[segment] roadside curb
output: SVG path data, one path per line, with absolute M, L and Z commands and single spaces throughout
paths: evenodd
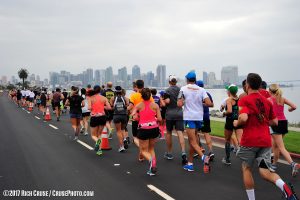
M 221 137 L 215 136 L 211 136 L 213 141 L 214 142 L 218 143 L 225 144 L 225 139 Z M 292 158 L 300 159 L 300 154 L 289 152 Z

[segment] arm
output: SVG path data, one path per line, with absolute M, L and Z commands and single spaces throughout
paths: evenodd
M 166 105 L 166 104 L 163 98 L 161 96 L 160 98 L 160 105 L 161 107 L 165 107 Z
M 271 120 L 270 119 L 269 124 L 271 126 L 278 126 L 278 120 L 279 119 L 275 118 Z
M 82 100 L 81 105 L 81 107 L 84 107 L 85 106 L 85 102 L 86 101 Z
M 157 121 L 161 122 L 162 120 L 160 109 L 158 106 L 159 105 L 155 105 L 156 114 L 157 118 Z
M 297 109 L 295 108 L 297 108 L 295 104 L 294 104 L 290 101 L 288 99 L 284 98 L 284 104 L 285 104 L 289 106 L 288 111 L 291 112 L 295 110 Z
M 111 110 L 112 109 L 110 103 L 109 103 L 107 98 L 105 96 L 105 104 L 104 108 L 107 110 Z
M 90 110 L 91 112 L 92 108 L 92 103 L 91 99 L 93 98 L 88 98 L 88 110 Z
M 65 103 L 65 106 L 69 106 L 70 104 L 69 99 L 67 99 Z
M 182 106 L 183 108 L 184 102 L 184 95 L 182 90 L 181 89 L 178 96 L 177 105 L 177 106 L 181 108 Z
M 226 100 L 227 110 L 228 111 L 224 112 L 224 116 L 230 115 L 232 112 L 232 108 L 231 99 L 230 98 Z
M 64 95 L 62 93 L 60 99 L 63 100 L 64 99 Z
M 233 122 L 234 127 L 242 126 L 243 125 L 247 122 L 248 118 L 248 114 L 244 113 L 243 113 L 239 115 L 238 120 L 234 120 L 234 124 Z
M 114 102 L 115 98 L 116 97 L 112 97 L 110 100 L 110 105 L 113 107 Z
M 208 97 L 204 99 L 204 105 L 208 107 L 213 107 L 214 105 L 212 101 L 211 101 L 209 97 Z

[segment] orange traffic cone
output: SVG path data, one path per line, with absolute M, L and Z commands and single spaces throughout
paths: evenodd
M 49 107 L 47 107 L 46 112 L 44 118 L 45 121 L 50 121 L 51 119 L 50 110 L 49 112 Z
M 34 103 L 30 102 L 28 107 L 28 111 L 33 111 L 33 104 Z
M 102 137 L 101 148 L 103 150 L 110 150 L 112 149 L 109 144 L 107 129 L 105 126 L 102 132 L 101 139 Z

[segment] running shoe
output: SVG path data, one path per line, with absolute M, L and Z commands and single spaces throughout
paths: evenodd
M 173 156 L 171 153 L 165 152 L 164 157 L 165 159 L 169 160 L 173 160 L 174 157 Z
M 193 172 L 194 170 L 193 164 L 189 164 L 191 165 L 187 164 L 183 166 L 183 169 L 190 172 Z
M 231 165 L 231 161 L 229 159 L 223 158 L 222 161 L 223 164 L 227 165 Z
M 283 190 L 283 195 L 286 200 L 299 200 L 295 193 L 293 185 L 292 186 L 289 182 L 289 184 L 285 184 L 283 187 L 284 191 Z
M 203 163 L 204 164 L 203 169 L 204 173 L 209 173 L 210 171 L 210 167 L 209 163 L 210 161 L 210 157 L 205 155 L 204 154 Z
M 85 128 L 83 127 L 81 127 L 80 132 L 80 133 L 84 133 Z
M 118 151 L 120 152 L 120 153 L 125 151 L 125 148 L 122 146 L 121 146 Z
M 88 132 L 86 132 L 85 131 L 84 136 L 88 136 Z
M 59 117 L 57 117 L 57 121 L 60 121 Z
M 155 172 L 150 169 L 150 170 L 147 171 L 147 174 L 150 176 L 155 176 L 156 174 L 156 170 L 155 168 Z
M 213 161 L 215 156 L 215 154 L 211 152 L 210 151 L 208 155 L 210 159 L 210 161 Z
M 291 165 L 292 169 L 292 176 L 295 177 L 298 173 L 300 166 L 298 163 L 293 162 Z
M 181 158 L 182 156 L 182 165 L 186 165 L 188 163 L 186 153 L 182 153 Z
M 100 156 L 103 154 L 102 150 L 99 149 L 96 153 L 99 157 Z
M 126 137 L 126 138 L 128 145 L 132 142 L 130 142 L 130 137 Z
M 193 158 L 196 158 L 200 155 L 198 153 L 194 153 Z
M 277 165 L 275 164 L 271 164 L 269 168 L 270 171 L 274 173 L 274 171 L 275 173 L 277 169 Z
M 113 129 L 110 129 L 108 135 L 108 139 L 111 140 L 112 139 L 112 135 Z
M 78 140 L 78 136 L 75 136 L 73 140 L 76 141 Z
M 127 150 L 129 146 L 128 145 L 128 141 L 125 139 L 123 142 L 125 150 L 126 148 Z
M 96 151 L 98 151 L 101 143 L 101 138 L 100 138 L 96 141 L 94 149 Z

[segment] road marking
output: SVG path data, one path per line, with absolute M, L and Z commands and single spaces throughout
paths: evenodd
M 114 164 L 114 166 L 120 166 L 120 164 Z
M 41 119 L 39 117 L 35 116 L 36 119 Z
M 152 191 L 156 192 L 158 195 L 167 200 L 176 200 L 170 196 L 162 191 L 156 187 L 150 184 L 146 186 Z
M 78 143 L 90 150 L 91 150 L 95 149 L 84 142 L 80 140 L 77 140 Z
M 57 127 L 51 124 L 48 125 L 54 129 L 59 129 Z

